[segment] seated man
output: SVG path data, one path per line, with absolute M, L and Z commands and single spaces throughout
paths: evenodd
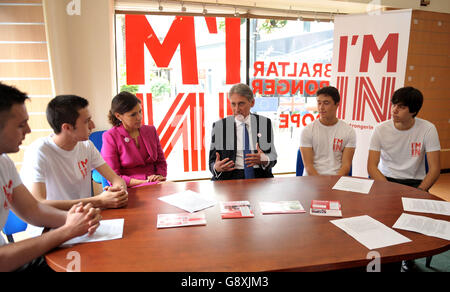
M 14 153 L 19 151 L 19 146 L 30 131 L 28 124 L 28 114 L 24 103 L 29 97 L 15 88 L 0 83 L 0 142 L 0 191 L 0 228 L 4 227 L 10 210 L 29 223 L 39 226 L 49 227 L 54 229 L 40 236 L 15 243 L 5 244 L 4 239 L 0 235 L 0 271 L 24 271 L 49 270 L 42 255 L 70 239 L 88 233 L 93 234 L 99 225 L 101 217 L 98 209 L 94 209 L 91 204 L 84 205 L 80 204 L 74 206 L 67 212 L 42 204 L 33 197 L 22 183 L 14 164 L 5 153 Z
M 218 121 L 213 124 L 211 145 L 209 157 L 209 168 L 213 175 L 212 180 L 222 180 L 252 178 L 264 178 L 273 177 L 271 169 L 276 164 L 277 154 L 275 148 L 271 120 L 265 117 L 250 113 L 250 109 L 254 106 L 255 102 L 252 90 L 245 84 L 236 84 L 230 90 L 229 97 L 233 115 Z
M 435 182 L 439 178 L 440 172 L 440 144 L 437 130 L 433 124 L 425 120 L 416 117 L 423 103 L 423 96 L 420 91 L 412 87 L 404 87 L 395 91 L 391 99 L 392 105 L 391 112 L 393 118 L 378 125 L 373 132 L 369 149 L 367 168 L 369 176 L 376 180 L 387 180 L 411 186 L 427 191 Z M 429 167 L 429 171 L 426 175 L 425 166 L 425 154 L 426 153 Z
M 98 151 L 89 139 L 90 132 L 95 127 L 88 109 L 88 101 L 84 98 L 72 95 L 56 96 L 48 105 L 46 113 L 48 121 L 54 131 L 52 135 L 38 139 L 29 146 L 25 153 L 21 175 L 23 180 L 30 189 L 35 198 L 45 203 L 64 210 L 68 210 L 77 202 L 90 203 L 95 207 L 102 208 L 119 208 L 127 205 L 128 197 L 125 183 L 105 162 Z M 91 197 L 91 172 L 94 168 L 111 183 L 111 187 L 107 188 L 99 195 Z
M 354 129 L 346 123 L 336 117 L 337 110 L 340 102 L 340 95 L 337 89 L 331 86 L 320 88 L 317 92 L 317 104 L 320 117 L 303 129 L 300 141 L 300 149 L 302 156 L 304 167 L 304 175 L 348 175 L 350 171 L 353 157 L 356 145 L 356 135 Z

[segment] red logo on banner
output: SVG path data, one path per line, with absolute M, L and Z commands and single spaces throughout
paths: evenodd
M 375 89 L 371 78 L 366 76 L 355 76 L 353 112 L 352 119 L 356 121 L 365 121 L 365 116 L 366 104 L 374 116 L 376 122 L 381 122 L 390 119 L 391 115 L 390 111 L 391 107 L 390 99 L 395 89 L 395 85 L 396 77 L 382 77 L 380 90 Z M 397 72 L 398 46 L 399 33 L 390 33 L 387 37 L 380 49 L 377 46 L 373 35 L 364 35 L 363 39 L 359 72 L 364 73 L 368 72 L 370 55 L 376 63 L 381 63 L 385 56 L 387 56 L 387 65 L 386 72 L 390 73 Z M 338 111 L 338 117 L 342 119 L 346 118 L 347 91 L 348 93 L 349 80 L 349 76 L 337 76 L 337 87 L 341 94 L 341 102 Z M 347 55 L 349 36 L 340 36 L 339 53 L 338 72 L 346 72 Z M 355 46 L 360 36 L 354 35 L 351 40 L 351 46 Z

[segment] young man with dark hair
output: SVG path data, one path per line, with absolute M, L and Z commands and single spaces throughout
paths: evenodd
M 1 235 L 0 238 L 0 271 L 29 270 L 49 270 L 42 255 L 70 239 L 87 233 L 93 234 L 99 225 L 99 221 L 101 218 L 99 209 L 94 209 L 91 204 L 84 205 L 80 204 L 74 206 L 67 212 L 42 204 L 34 198 L 23 184 L 13 162 L 5 153 L 17 153 L 25 135 L 31 132 L 28 123 L 28 114 L 24 103 L 28 98 L 25 94 L 13 87 L 0 83 L 0 142 L 0 191 L 0 229 L 5 225 L 10 209 L 22 219 L 34 225 L 55 228 L 37 237 L 6 245 Z
M 371 139 L 367 168 L 370 177 L 376 180 L 387 180 L 411 186 L 427 191 L 435 182 L 439 178 L 440 172 L 440 144 L 437 130 L 433 124 L 425 120 L 416 117 L 423 103 L 423 97 L 420 91 L 412 87 L 404 87 L 395 91 L 391 100 L 392 104 L 392 119 L 379 124 L 375 129 Z M 426 174 L 425 167 L 425 154 L 427 158 L 429 170 Z
M 331 85 L 317 90 L 317 104 L 320 117 L 304 128 L 301 134 L 300 149 L 304 165 L 304 175 L 348 175 L 350 171 L 353 157 L 356 145 L 356 135 L 354 129 L 344 122 L 336 117 L 337 110 L 340 102 L 340 95 L 337 89 Z
M 95 126 L 88 109 L 88 101 L 81 97 L 73 95 L 60 95 L 49 102 L 47 109 L 47 118 L 54 131 L 52 135 L 38 139 L 30 145 L 25 153 L 23 166 L 21 174 L 23 180 L 29 187 L 36 199 L 60 209 L 67 210 L 73 205 L 80 202 L 91 203 L 96 207 L 103 208 L 119 208 L 127 205 L 128 197 L 125 183 L 105 162 L 89 138 L 91 131 Z M 97 196 L 91 196 L 91 172 L 94 168 L 113 185 Z

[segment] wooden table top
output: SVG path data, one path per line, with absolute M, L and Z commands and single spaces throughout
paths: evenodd
M 65 271 L 70 261 L 69 252 L 76 251 L 80 256 L 81 271 L 159 271 L 202 272 L 215 271 L 230 272 L 283 271 L 321 271 L 366 266 L 370 261 L 367 257 L 370 250 L 328 221 L 339 218 L 308 215 L 311 200 L 337 200 L 341 202 L 343 218 L 364 215 L 368 215 L 391 228 L 403 212 L 401 197 L 441 200 L 436 197 L 417 189 L 393 183 L 375 181 L 369 194 L 332 190 L 339 176 L 322 176 L 317 177 L 294 177 L 213 182 L 209 181 L 166 183 L 133 189 L 129 189 L 129 202 L 126 208 L 105 210 L 101 213 L 104 219 L 125 218 L 123 239 L 100 242 L 79 244 L 69 248 L 56 249 L 46 255 L 47 264 L 56 271 Z M 208 225 L 174 228 L 156 229 L 157 214 L 170 213 L 183 213 L 181 209 L 161 201 L 157 198 L 184 190 L 190 190 L 206 194 L 213 194 L 217 201 L 249 200 L 255 214 L 255 218 L 221 219 L 219 204 L 204 210 Z M 433 255 L 449 249 L 449 241 L 412 232 L 394 229 L 413 241 L 403 244 L 377 249 L 381 256 L 381 263 L 395 262 Z M 259 201 L 277 201 L 281 200 L 299 200 L 307 213 L 299 214 L 262 215 L 259 206 Z M 448 220 L 448 216 L 429 214 L 417 214 L 437 219 Z

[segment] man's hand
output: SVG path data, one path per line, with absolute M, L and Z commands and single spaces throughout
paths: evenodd
M 115 187 L 111 186 L 104 189 L 106 190 L 100 194 L 101 195 L 96 196 L 98 200 L 98 206 L 101 208 L 120 208 L 126 206 L 128 202 L 128 193 L 125 188 L 119 187 Z
M 214 170 L 215 168 L 216 172 L 227 172 L 232 171 L 236 168 L 233 167 L 235 166 L 234 161 L 233 161 L 228 158 L 226 158 L 222 160 L 220 160 L 220 155 L 217 151 L 216 154 L 216 160 L 214 166 Z
M 268 158 L 260 148 L 258 143 L 256 143 L 256 145 L 257 153 L 255 153 L 247 154 L 245 158 L 245 163 L 246 167 L 251 167 L 256 165 L 260 165 L 267 162 L 268 160 Z
M 93 235 L 96 230 L 99 226 L 102 218 L 100 214 L 100 209 L 94 208 L 90 203 L 84 206 L 81 202 L 72 206 L 68 212 L 66 222 L 64 226 L 70 231 L 71 238 L 84 235 L 84 234 L 88 233 L 89 236 Z

